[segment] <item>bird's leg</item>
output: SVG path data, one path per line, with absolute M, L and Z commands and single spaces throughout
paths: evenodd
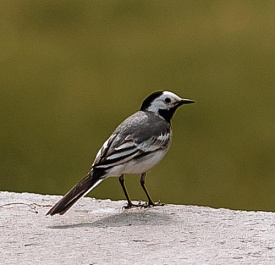
M 154 206 L 162 206 L 165 204 L 158 202 L 159 203 L 154 203 L 149 194 L 145 186 L 145 180 L 146 172 L 144 173 L 142 173 L 140 180 L 141 187 L 142 187 L 148 199 L 148 205 L 147 203 L 145 207 Z
M 136 205 L 132 203 L 129 196 L 126 188 L 124 184 L 124 175 L 122 175 L 119 177 L 119 181 L 122 187 L 124 193 L 128 202 L 128 204 L 123 208 L 128 209 L 132 207 L 137 207 L 140 205 Z

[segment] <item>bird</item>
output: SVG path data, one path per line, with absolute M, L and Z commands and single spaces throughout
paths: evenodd
M 176 110 L 182 105 L 196 102 L 194 100 L 182 98 L 169 91 L 156 91 L 148 96 L 142 103 L 140 110 L 128 117 L 117 127 L 98 152 L 90 170 L 87 175 L 70 190 L 48 211 L 46 215 L 64 214 L 81 198 L 92 190 L 104 180 L 109 177 L 118 177 L 121 186 L 127 200 L 127 204 L 124 208 L 130 208 L 138 205 L 132 203 L 127 191 L 124 181 L 124 174 L 141 174 L 140 180 L 140 184 L 148 199 L 147 207 L 151 206 L 162 205 L 159 203 L 154 203 L 149 194 L 145 186 L 145 181 L 146 173 L 158 164 L 166 154 L 171 144 L 172 134 L 171 120 Z

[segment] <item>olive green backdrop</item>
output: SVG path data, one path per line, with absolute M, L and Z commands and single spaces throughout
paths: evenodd
M 172 147 L 164 160 L 148 174 L 147 185 L 152 197 L 168 203 L 190 204 L 239 209 L 268 210 L 275 211 L 275 1 L 86 1 L 0 1 L 0 144 L 1 190 L 50 194 L 63 194 L 87 173 L 98 150 L 118 124 L 129 115 L 138 110 L 143 99 L 155 90 L 170 90 L 181 96 L 196 99 L 196 104 L 185 106 L 178 110 L 173 120 L 174 134 Z M 118 180 L 114 178 L 106 180 L 89 195 L 98 198 L 124 199 Z M 139 176 L 130 176 L 125 179 L 132 199 L 146 199 L 139 185 Z

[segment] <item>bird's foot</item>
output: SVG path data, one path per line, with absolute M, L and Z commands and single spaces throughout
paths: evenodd
M 155 203 L 153 201 L 149 201 L 149 202 L 144 204 L 144 205 L 141 206 L 145 208 L 157 206 L 163 206 L 166 204 L 159 202 L 161 201 L 159 201 Z
M 135 207 L 141 207 L 141 206 L 140 202 L 139 204 L 128 203 L 127 205 L 122 208 L 127 209 L 129 209 Z
M 140 200 L 138 204 L 133 204 L 132 202 L 127 204 L 127 205 L 122 208 L 127 209 L 129 209 L 135 207 L 147 208 L 157 206 L 163 206 L 166 204 L 159 202 L 161 201 L 156 202 L 156 203 L 152 201 L 147 202 L 143 203 Z

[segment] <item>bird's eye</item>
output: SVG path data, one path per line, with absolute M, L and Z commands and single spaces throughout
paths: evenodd
M 165 98 L 165 102 L 168 103 L 172 102 L 171 101 L 171 99 L 169 98 Z

